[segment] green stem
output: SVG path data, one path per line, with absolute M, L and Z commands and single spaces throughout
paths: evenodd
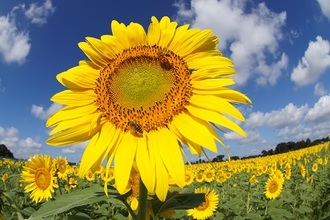
M 146 219 L 147 211 L 147 198 L 148 192 L 143 182 L 140 177 L 139 192 L 139 200 L 138 215 L 138 219 L 140 220 L 144 220 Z
M 250 194 L 251 184 L 249 183 L 247 196 L 246 209 L 246 213 L 249 213 L 250 211 Z

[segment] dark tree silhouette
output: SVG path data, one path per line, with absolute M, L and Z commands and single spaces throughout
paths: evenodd
M 4 144 L 0 144 L 0 157 L 13 158 L 14 158 L 13 154 Z

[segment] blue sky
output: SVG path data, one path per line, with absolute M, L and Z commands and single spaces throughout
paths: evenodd
M 284 3 L 276 0 L 260 1 L 237 0 L 145 1 L 78 1 L 62 1 L 54 0 L 36 1 L 0 0 L 0 142 L 6 145 L 17 158 L 27 158 L 36 153 L 42 153 L 58 156 L 62 155 L 71 161 L 78 162 L 86 143 L 60 148 L 45 145 L 49 130 L 45 126 L 46 118 L 61 107 L 50 101 L 51 96 L 64 89 L 54 78 L 57 74 L 78 64 L 78 60 L 87 59 L 77 46 L 78 42 L 84 41 L 86 36 L 99 37 L 104 34 L 110 34 L 110 24 L 113 19 L 128 25 L 131 21 L 140 23 L 146 28 L 150 22 L 150 17 L 154 15 L 159 18 L 166 15 L 182 24 L 190 23 L 192 27 L 203 29 L 212 29 L 220 39 L 219 49 L 234 61 L 237 73 L 235 89 L 247 94 L 253 100 L 253 108 L 246 106 L 238 106 L 248 120 L 241 125 L 246 131 L 249 137 L 243 138 L 231 132 L 220 135 L 230 150 L 231 155 L 246 156 L 260 153 L 263 149 L 267 150 L 273 148 L 280 142 L 322 138 L 330 135 L 330 7 L 328 0 L 292 0 Z M 219 154 L 225 153 L 219 146 Z

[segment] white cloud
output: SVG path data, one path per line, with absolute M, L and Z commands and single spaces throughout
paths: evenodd
M 330 120 L 330 94 L 323 96 L 319 99 L 317 103 L 315 103 L 314 107 L 310 109 L 307 113 L 305 117 L 305 121 L 310 122 L 316 121 L 318 122 Z
M 17 144 L 19 140 L 19 132 L 16 128 L 12 127 L 10 127 L 6 129 L 2 127 L 0 127 L 0 142 L 1 144 L 5 144 L 8 147 L 15 147 Z
M 39 5 L 40 4 L 34 3 L 30 4 L 28 9 L 24 11 L 25 16 L 32 22 L 30 23 L 41 25 L 47 23 L 47 18 L 52 15 L 55 11 L 55 7 L 52 4 L 51 0 L 46 0 L 43 4 Z
M 204 29 L 212 29 L 220 39 L 220 50 L 229 49 L 237 71 L 236 80 L 238 84 L 244 84 L 251 78 L 255 78 L 257 83 L 264 86 L 269 84 L 274 85 L 283 72 L 287 68 L 288 62 L 288 58 L 286 54 L 278 51 L 279 42 L 282 38 L 282 33 L 281 28 L 285 25 L 286 13 L 284 12 L 278 14 L 269 10 L 264 3 L 260 3 L 257 7 L 253 6 L 248 12 L 247 8 L 248 1 L 240 0 L 224 0 L 220 1 L 214 0 L 191 0 L 191 9 L 187 9 L 183 1 L 174 4 L 178 9 L 177 16 L 177 20 L 186 22 L 189 20 L 193 27 Z
M 84 142 L 77 144 L 71 146 L 67 148 L 63 148 L 62 150 L 62 153 L 67 153 L 71 154 L 76 153 L 82 153 L 88 144 L 89 141 L 85 141 L 87 142 Z
M 63 150 L 62 148 L 62 153 L 68 154 L 72 154 L 76 152 L 74 149 L 70 148 L 64 148 Z
M 62 105 L 55 103 L 53 103 L 48 109 L 44 109 L 44 107 L 36 105 L 33 104 L 31 108 L 31 113 L 36 117 L 40 119 L 45 120 L 54 113 L 63 107 Z
M 237 142 L 242 145 L 253 144 L 259 143 L 258 144 L 258 145 L 267 143 L 267 141 L 261 137 L 261 135 L 258 131 L 254 130 L 246 130 L 247 136 L 248 137 L 243 137 L 234 132 L 232 132 L 224 133 L 224 139 L 229 141 L 230 140 L 236 141 Z
M 25 148 L 27 148 L 32 149 L 30 148 L 40 149 L 42 146 L 42 144 L 38 142 L 37 142 L 31 138 L 29 137 L 24 140 L 20 140 L 19 142 L 19 146 Z
M 323 14 L 330 20 L 330 7 L 329 0 L 317 0 L 319 4 Z
M 292 126 L 286 126 L 279 131 L 278 134 L 279 137 L 291 137 L 297 134 L 303 130 L 304 128 L 305 127 L 301 124 L 295 126 L 294 127 Z
M 280 138 L 281 136 L 284 141 L 295 141 L 306 140 L 308 137 L 310 140 L 321 139 L 319 138 L 324 138 L 330 135 L 330 121 L 325 121 L 321 123 L 320 123 L 310 126 L 308 126 L 300 124 L 296 126 L 288 126 L 280 130 L 279 134 L 278 135 Z
M 303 86 L 311 84 L 317 82 L 319 78 L 330 66 L 330 44 L 328 40 L 323 40 L 321 36 L 317 36 L 315 41 L 310 41 L 307 49 L 304 54 L 304 57 L 302 57 L 298 64 L 293 70 L 291 74 L 291 80 L 298 86 Z
M 314 90 L 314 94 L 317 96 L 322 96 L 328 94 L 328 92 L 326 88 L 324 86 L 322 82 L 319 82 L 315 84 Z
M 308 110 L 308 106 L 304 105 L 298 108 L 298 107 L 291 103 L 290 103 L 282 109 L 269 112 L 265 113 L 259 112 L 254 112 L 250 114 L 246 121 L 246 126 L 249 128 L 255 128 L 265 126 L 278 128 L 282 128 L 286 126 L 291 125 L 298 124 L 304 116 L 305 114 Z
M 42 145 L 38 137 L 36 138 L 27 137 L 26 139 L 20 139 L 19 134 L 19 130 L 13 127 L 5 128 L 4 128 L 0 126 L 0 144 L 4 144 L 14 155 L 15 158 L 28 158 L 33 155 L 40 152 Z
M 30 38 L 28 33 L 24 31 L 18 30 L 14 17 L 9 14 L 5 16 L 0 16 L 0 55 L 6 63 L 13 63 L 15 62 L 21 64 L 24 62 L 26 58 L 29 53 L 31 47 Z
M 47 0 L 41 5 L 34 3 L 30 4 L 26 10 L 25 5 L 21 4 L 14 6 L 10 12 L 6 15 L 0 15 L 0 57 L 7 63 L 16 63 L 20 64 L 24 63 L 29 53 L 31 48 L 30 37 L 29 32 L 22 29 L 16 24 L 20 23 L 16 21 L 16 14 L 19 12 L 23 12 L 26 17 L 31 23 L 41 25 L 47 23 L 47 18 L 52 15 L 55 11 L 55 7 L 53 7 L 51 0 Z

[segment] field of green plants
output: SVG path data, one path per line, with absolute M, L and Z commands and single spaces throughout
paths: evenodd
M 330 153 L 330 141 L 315 146 L 283 154 L 244 160 L 186 165 L 186 186 L 183 190 L 171 185 L 167 201 L 173 201 L 168 203 L 153 203 L 151 195 L 149 202 L 154 205 L 148 209 L 150 216 L 159 216 L 159 219 L 194 219 L 192 213 L 200 212 L 202 216 L 204 212 L 211 212 L 210 217 L 202 217 L 201 219 L 298 219 L 315 220 L 330 218 L 330 166 L 328 161 Z M 138 205 L 138 173 L 132 173 L 129 190 L 126 195 L 119 195 L 113 186 L 113 172 L 106 173 L 103 167 L 93 173 L 88 173 L 84 179 L 77 177 L 78 166 L 70 166 L 64 157 L 52 158 L 55 169 L 54 176 L 54 191 L 50 195 L 49 200 L 33 201 L 33 197 L 26 189 L 27 184 L 22 177 L 22 173 L 26 168 L 27 161 L 17 161 L 6 159 L 0 160 L 0 220 L 21 219 L 76 219 L 80 220 L 91 219 L 128 219 L 130 215 L 127 206 L 134 212 Z M 182 201 L 190 197 L 179 197 L 183 194 L 187 195 L 199 188 L 214 190 L 213 197 L 208 197 L 203 204 L 195 203 L 195 212 L 192 208 L 188 211 L 185 204 L 194 204 L 190 202 Z M 103 187 L 105 180 L 109 180 L 108 186 L 109 197 L 105 196 Z

